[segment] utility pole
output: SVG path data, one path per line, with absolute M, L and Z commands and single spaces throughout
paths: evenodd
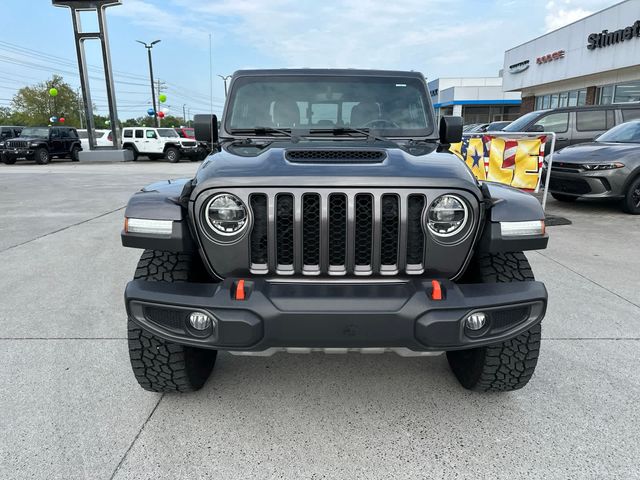
M 186 127 L 188 124 L 188 123 L 186 115 L 186 104 L 183 104 L 183 121 Z
M 136 40 L 136 42 L 140 43 L 146 47 L 148 54 L 148 58 L 150 77 L 150 81 L 152 97 L 152 107 L 155 113 L 154 118 L 155 126 L 159 128 L 159 120 L 157 107 L 156 100 L 154 83 L 152 59 L 151 50 L 155 44 L 159 43 L 162 40 L 156 40 L 148 44 L 142 41 Z
M 225 97 L 227 97 L 227 80 L 231 78 L 233 76 L 229 75 L 225 76 L 221 75 L 216 75 L 219 77 L 223 80 L 224 84 L 224 87 Z
M 162 81 L 159 78 L 157 81 L 157 92 L 158 98 L 159 98 L 162 92 L 162 90 L 166 88 L 166 82 Z M 157 122 L 157 126 L 161 126 L 161 118 L 157 116 L 157 111 L 156 114 Z M 160 111 L 160 103 L 158 100 L 158 107 Z

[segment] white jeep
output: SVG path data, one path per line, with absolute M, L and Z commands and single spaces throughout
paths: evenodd
M 181 138 L 173 128 L 128 127 L 123 129 L 123 148 L 133 151 L 134 160 L 137 160 L 139 155 L 144 155 L 152 159 L 164 158 L 171 163 L 175 163 L 179 161 L 181 157 L 187 157 L 192 161 L 196 161 L 200 159 L 198 146 L 196 141 L 188 138 Z

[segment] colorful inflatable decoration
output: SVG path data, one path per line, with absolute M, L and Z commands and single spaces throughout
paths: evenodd
M 161 103 L 165 103 L 167 99 L 167 98 L 166 94 L 160 94 L 158 98 Z
M 165 117 L 165 113 L 163 111 L 159 111 L 161 112 L 157 112 L 159 113 L 157 114 L 159 118 L 163 118 Z
M 148 116 L 154 116 L 155 114 L 155 110 L 153 108 L 149 108 L 147 111 Z
M 479 180 L 483 180 L 501 183 L 520 189 L 537 192 L 540 183 L 547 136 L 510 138 L 506 135 L 502 136 L 494 135 L 465 136 L 462 142 L 450 145 L 450 151 L 464 161 Z
M 60 117 L 59 120 L 60 123 L 64 123 L 65 122 L 65 118 L 64 117 Z
M 58 91 L 55 87 L 53 87 L 49 89 L 49 94 L 51 97 L 55 97 L 57 96 L 59 92 Z
M 58 117 L 54 116 L 51 116 L 50 119 L 49 119 L 51 123 L 56 123 L 58 121 Z

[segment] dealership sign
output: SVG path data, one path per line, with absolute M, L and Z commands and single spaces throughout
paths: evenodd
M 608 30 L 604 30 L 600 33 L 593 33 L 589 35 L 587 40 L 588 42 L 587 49 L 592 50 L 614 45 L 635 38 L 640 37 L 640 20 L 638 20 L 631 26 L 630 26 L 610 32 Z
M 558 50 L 558 51 L 544 55 L 540 57 L 537 57 L 537 61 L 536 59 L 537 64 L 543 64 L 555 61 L 565 57 L 565 50 Z
M 509 66 L 509 71 L 511 74 L 515 74 L 520 73 L 524 71 L 529 68 L 530 64 L 530 60 L 525 60 Z

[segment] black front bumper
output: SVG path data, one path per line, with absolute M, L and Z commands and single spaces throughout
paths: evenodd
M 293 282 L 287 283 L 261 279 L 245 281 L 245 300 L 236 300 L 237 279 L 227 279 L 219 284 L 166 283 L 138 280 L 130 281 L 125 290 L 125 302 L 129 317 L 146 330 L 172 342 L 205 348 L 259 352 L 273 347 L 294 348 L 387 348 L 402 347 L 417 351 L 442 351 L 468 348 L 500 342 L 513 337 L 541 321 L 546 310 L 547 291 L 541 282 L 525 282 L 486 284 L 455 284 L 449 281 L 441 281 L 444 296 L 443 300 L 433 300 L 431 282 L 426 280 L 413 280 L 381 283 Z M 217 326 L 203 333 L 193 330 L 188 323 L 189 314 L 195 310 L 207 312 L 217 320 Z M 488 314 L 488 324 L 478 332 L 470 331 L 463 326 L 467 315 L 480 310 Z

